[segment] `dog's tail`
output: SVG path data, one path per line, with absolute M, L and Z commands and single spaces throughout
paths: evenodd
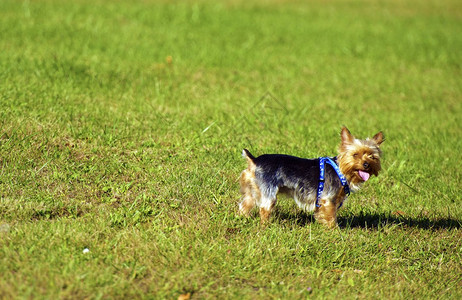
M 243 148 L 242 155 L 245 159 L 246 158 L 247 161 L 249 165 L 254 165 L 255 163 L 254 161 L 255 157 L 248 151 L 250 150 L 244 149 Z

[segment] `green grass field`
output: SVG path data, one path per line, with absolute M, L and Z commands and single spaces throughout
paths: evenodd
M 188 292 L 191 299 L 303 299 L 307 298 L 386 299 L 460 299 L 462 295 L 462 208 L 460 163 L 462 159 L 462 2 L 458 0 L 320 0 L 136 1 L 82 0 L 68 1 L 46 0 L 29 1 L 1 0 L 0 13 L 0 299 L 31 299 L 175 299 Z M 283 153 L 306 157 L 335 155 L 342 124 L 362 138 L 382 130 L 386 137 L 381 175 L 370 180 L 360 192 L 351 196 L 339 215 L 340 229 L 328 230 L 314 221 L 311 214 L 300 211 L 291 200 L 281 198 L 268 226 L 262 228 L 257 214 L 247 219 L 236 216 L 239 195 L 238 176 L 246 165 L 240 154 L 244 146 L 254 154 Z

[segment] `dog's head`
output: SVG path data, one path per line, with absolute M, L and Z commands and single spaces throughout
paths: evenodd
M 367 138 L 363 140 L 355 138 L 346 127 L 343 127 L 341 133 L 341 143 L 339 149 L 339 154 L 337 158 L 339 164 L 339 168 L 346 177 L 350 184 L 354 186 L 363 183 L 369 179 L 370 175 L 375 175 L 376 177 L 381 169 L 381 163 L 380 161 L 382 153 L 380 147 L 384 140 L 384 136 L 382 132 L 378 133 L 371 138 Z

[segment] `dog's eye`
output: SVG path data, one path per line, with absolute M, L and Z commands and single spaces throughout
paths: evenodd
M 358 153 L 354 153 L 353 156 L 355 158 L 359 157 L 358 156 Z

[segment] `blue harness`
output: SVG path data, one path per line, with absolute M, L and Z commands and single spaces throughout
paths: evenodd
M 350 193 L 350 189 L 347 181 L 345 177 L 341 172 L 338 166 L 337 165 L 331 158 L 327 157 L 320 157 L 319 160 L 320 172 L 319 185 L 317 190 L 316 207 L 320 207 L 319 200 L 321 195 L 324 188 L 325 178 L 325 165 L 326 163 L 332 166 L 341 182 L 342 185 L 344 189 L 344 191 L 347 197 Z M 339 209 L 343 204 L 343 200 L 340 204 Z

